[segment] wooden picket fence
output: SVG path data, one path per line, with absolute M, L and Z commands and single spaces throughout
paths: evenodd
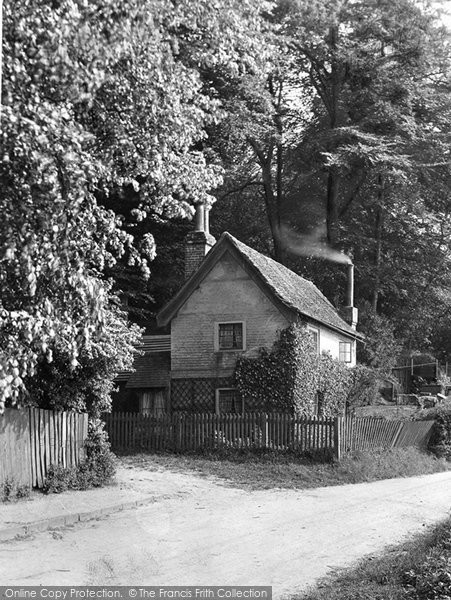
M 406 447 L 413 446 L 426 449 L 435 421 L 393 421 L 372 417 L 364 417 L 362 418 L 353 418 L 340 421 L 340 431 L 339 436 L 341 443 L 341 452 L 363 451 L 373 449 Z
M 287 414 L 269 413 L 246 413 L 242 415 L 226 414 L 168 414 L 157 417 L 138 413 L 113 413 L 106 416 L 106 427 L 113 449 L 119 451 L 159 451 L 164 450 L 180 452 L 216 448 L 263 448 L 275 450 L 293 450 L 303 452 L 320 452 L 326 455 L 332 454 L 339 459 L 344 452 L 352 451 L 413 446 L 426 447 L 434 421 L 411 422 L 401 421 L 388 421 L 378 418 L 302 418 Z
M 84 445 L 88 430 L 88 417 L 86 413 L 59 412 L 33 408 L 26 409 L 6 409 L 3 415 L 0 415 L 0 484 L 9 479 L 13 479 L 18 485 L 28 485 L 34 487 L 41 487 L 47 475 L 50 465 L 58 465 L 69 467 L 78 465 L 85 458 Z
M 302 450 L 331 450 L 334 446 L 334 418 L 320 418 L 300 419 L 287 414 L 247 413 L 242 415 L 230 414 L 176 414 L 157 417 L 134 413 L 113 413 L 106 416 L 106 427 L 113 449 L 120 450 L 129 450 L 133 449 L 185 451 L 219 447 L 284 449 L 295 448 Z

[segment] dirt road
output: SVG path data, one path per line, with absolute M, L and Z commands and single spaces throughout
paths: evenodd
M 0 585 L 97 585 L 106 584 L 131 585 L 272 585 L 275 597 L 300 591 L 331 570 L 351 564 L 364 555 L 381 551 L 386 545 L 396 542 L 447 516 L 451 507 L 451 472 L 426 476 L 302 491 L 284 490 L 246 491 L 232 488 L 188 474 L 164 472 L 142 472 L 134 475 L 131 485 L 166 494 L 165 498 L 151 505 L 59 531 L 42 533 L 32 538 L 0 545 Z

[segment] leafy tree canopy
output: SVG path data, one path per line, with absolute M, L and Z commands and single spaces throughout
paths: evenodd
M 286 0 L 278 2 L 267 20 L 267 34 L 273 49 L 263 71 L 222 78 L 218 89 L 228 108 L 228 116 L 215 127 L 215 149 L 226 160 L 225 180 L 219 191 L 220 202 L 215 207 L 216 214 L 231 215 L 224 225 L 239 236 L 251 236 L 263 252 L 272 241 L 272 256 L 314 281 L 337 306 L 343 303 L 344 273 L 334 261 L 338 255 L 330 250 L 343 249 L 353 255 L 356 266 L 356 303 L 393 321 L 396 336 L 412 349 L 430 346 L 440 339 L 438 314 L 448 314 L 450 267 L 449 143 L 450 139 L 450 53 L 449 34 L 430 6 L 407 0 L 313 2 Z M 258 236 L 250 222 L 238 222 L 234 215 L 257 214 L 256 203 L 267 216 Z
M 220 182 L 221 168 L 202 151 L 206 125 L 219 119 L 218 101 L 207 92 L 198 72 L 198 61 L 231 71 L 252 67 L 252 51 L 245 28 L 256 25 L 261 2 L 232 2 L 225 8 L 221 2 L 188 2 L 123 0 L 119 3 L 79 0 L 22 0 L 4 3 L 4 87 L 2 97 L 2 123 L 0 261 L 1 300 L 0 305 L 0 406 L 25 400 L 44 366 L 59 358 L 53 375 L 61 371 L 61 378 L 107 359 L 106 371 L 110 380 L 116 371 L 130 366 L 138 329 L 130 326 L 115 304 L 111 281 L 105 278 L 122 261 L 149 277 L 149 264 L 156 254 L 152 233 L 134 236 L 133 226 L 145 219 L 150 209 L 155 215 L 187 216 L 194 202 L 214 202 L 209 190 Z M 120 196 L 128 186 L 139 196 L 135 207 L 113 211 L 107 204 L 111 195 Z M 108 389 L 100 395 L 105 406 Z

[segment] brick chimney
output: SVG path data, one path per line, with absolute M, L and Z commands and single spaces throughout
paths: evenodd
M 210 207 L 203 204 L 197 204 L 195 218 L 195 230 L 191 232 L 187 235 L 185 249 L 185 282 L 198 269 L 204 258 L 217 240 L 210 234 L 209 227 L 209 213 Z
M 357 325 L 358 319 L 358 309 L 354 307 L 354 266 L 352 262 L 347 265 L 347 278 L 346 301 L 346 306 L 341 309 L 341 315 L 344 320 L 355 330 Z

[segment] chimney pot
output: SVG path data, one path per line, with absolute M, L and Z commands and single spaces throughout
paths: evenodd
M 354 307 L 354 267 L 353 263 L 347 264 L 347 273 L 346 296 L 346 306 L 341 309 L 341 315 L 344 320 L 355 330 L 357 325 L 358 319 L 358 309 Z
M 195 224 L 195 230 L 188 233 L 185 243 L 185 281 L 197 271 L 204 258 L 216 241 L 209 231 L 209 217 L 208 213 L 209 209 L 204 205 L 200 203 L 196 205 Z
M 346 306 L 350 307 L 354 307 L 354 266 L 351 262 L 347 267 L 347 283 L 346 302 Z
M 209 225 L 210 227 L 209 218 L 210 207 L 204 204 L 204 230 L 206 234 L 206 235 L 210 235 L 210 230 Z
M 203 232 L 204 230 L 204 218 L 205 216 L 204 205 L 200 204 L 197 204 L 195 208 L 196 208 L 195 217 L 196 220 L 195 225 L 195 231 L 198 232 Z

